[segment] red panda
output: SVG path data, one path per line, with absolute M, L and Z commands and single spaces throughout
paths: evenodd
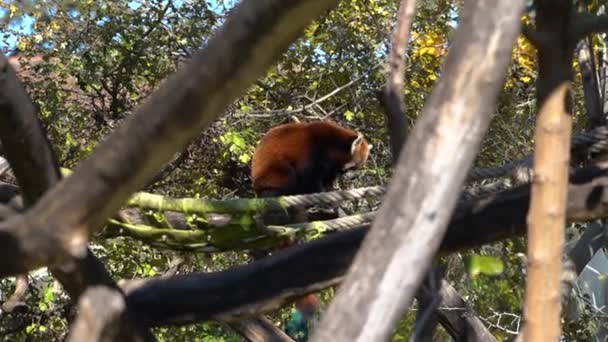
M 341 173 L 362 166 L 366 161 L 372 147 L 360 133 L 340 126 L 330 121 L 319 121 L 304 123 L 297 121 L 292 123 L 283 124 L 270 129 L 260 141 L 255 151 L 252 159 L 251 172 L 253 190 L 258 196 L 265 197 L 314 193 L 327 190 Z M 302 313 L 306 319 L 310 319 L 318 306 L 318 299 L 313 293 L 296 300 L 296 309 Z M 288 248 L 294 241 L 289 241 L 278 248 Z M 277 224 L 283 223 L 275 217 L 272 223 Z M 295 215 L 301 214 L 297 209 L 290 211 Z M 272 214 L 267 214 L 265 221 L 269 222 Z M 264 254 L 259 255 L 251 254 L 256 258 Z
M 252 158 L 251 173 L 253 189 L 256 194 L 263 197 L 314 193 L 327 190 L 339 175 L 350 169 L 358 168 L 366 162 L 372 145 L 368 144 L 361 133 L 342 127 L 331 121 L 289 123 L 277 126 L 269 130 L 259 143 Z

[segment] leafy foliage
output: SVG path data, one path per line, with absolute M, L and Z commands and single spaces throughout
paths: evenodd
M 5 51 L 18 50 L 19 73 L 36 105 L 63 166 L 71 168 L 89 155 L 99 141 L 123 120 L 172 72 L 206 41 L 222 22 L 235 1 L 173 1 L 64 0 L 60 1 L 5 1 L 0 6 L 3 19 L 0 27 L 3 37 Z M 386 0 L 344 0 L 336 9 L 308 27 L 304 34 L 275 65 L 226 111 L 225 115 L 189 144 L 176 170 L 146 190 L 174 196 L 190 196 L 204 198 L 252 197 L 248 172 L 255 144 L 267 129 L 294 116 L 302 120 L 330 118 L 363 132 L 375 147 L 367 167 L 355 177 L 339 181 L 342 188 L 386 184 L 391 174 L 391 161 L 382 109 L 374 94 L 384 85 L 383 65 L 389 46 L 389 33 L 393 26 L 398 2 Z M 499 338 L 510 337 L 517 324 L 501 325 L 497 314 L 519 316 L 523 287 L 522 264 L 516 255 L 526 250 L 522 240 L 513 240 L 444 258 L 450 279 Z M 476 165 L 494 165 L 518 158 L 530 152 L 535 109 L 536 54 L 530 43 L 521 36 L 513 52 L 513 62 L 490 130 L 477 160 Z M 435 0 L 419 2 L 408 49 L 405 95 L 409 122 L 413 124 L 435 82 L 441 75 L 441 64 L 448 51 L 453 30 L 458 20 L 459 1 Z M 211 272 L 247 262 L 249 257 L 240 252 L 201 255 L 158 250 L 127 238 L 94 241 L 94 252 L 104 261 L 115 278 L 149 277 L 165 272 L 171 258 L 178 255 L 187 259 L 182 272 Z M 47 275 L 31 284 L 27 300 L 31 310 L 24 314 L 0 316 L 0 334 L 3 340 L 58 340 L 65 336 L 68 319 L 74 314 L 64 294 Z M 158 340 L 237 341 L 238 337 L 223 325 L 207 323 L 179 328 L 159 328 L 155 330 Z M 395 341 L 408 340 L 415 314 L 412 310 L 406 314 L 395 334 Z M 578 126 L 584 124 L 579 88 L 574 111 Z M 289 307 L 272 315 L 273 321 L 283 325 L 289 315 Z M 573 339 L 587 329 L 579 324 L 565 327 Z M 11 293 L 13 283 L 5 279 L 0 284 L 2 294 Z M 319 296 L 326 304 L 335 290 L 328 289 Z M 594 11 L 600 11 L 598 1 L 590 1 L 587 6 Z M 595 48 L 605 48 L 603 40 L 595 39 Z M 476 261 L 469 264 L 468 275 L 462 259 Z

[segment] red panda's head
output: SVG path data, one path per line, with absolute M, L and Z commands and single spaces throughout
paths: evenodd
M 313 316 L 315 312 L 318 307 L 318 297 L 314 294 L 309 294 L 305 296 L 296 300 L 295 305 L 297 310 L 304 315 L 305 318 L 309 319 Z
M 355 169 L 360 167 L 365 164 L 369 156 L 369 152 L 373 146 L 367 142 L 360 132 L 357 137 L 353 142 L 351 146 L 351 160 L 343 166 L 343 170 Z

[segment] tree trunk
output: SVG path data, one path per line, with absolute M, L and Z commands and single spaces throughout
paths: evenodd
M 346 279 L 313 335 L 312 341 L 383 341 L 389 339 L 396 324 L 410 303 L 430 265 L 432 259 L 439 247 L 468 170 L 477 152 L 482 138 L 487 130 L 497 94 L 503 84 L 513 45 L 519 33 L 523 1 L 491 1 L 468 2 L 447 60 L 445 70 L 400 156 L 395 176 L 372 228 L 356 258 Z

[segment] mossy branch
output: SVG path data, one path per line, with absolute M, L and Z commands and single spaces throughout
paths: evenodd
M 384 187 L 378 186 L 348 190 L 334 191 L 307 195 L 285 196 L 273 198 L 257 198 L 247 199 L 243 198 L 224 200 L 213 200 L 194 198 L 184 198 L 178 199 L 150 193 L 140 192 L 133 195 L 128 201 L 128 205 L 132 207 L 138 207 L 144 209 L 154 209 L 162 211 L 171 211 L 202 215 L 212 213 L 218 214 L 231 213 L 245 213 L 260 212 L 269 208 L 280 208 L 284 209 L 296 207 L 305 208 L 317 205 L 330 205 L 368 197 L 376 197 L 382 195 L 385 191 Z
M 272 247 L 287 239 L 302 238 L 316 238 L 328 233 L 356 228 L 370 223 L 375 216 L 375 212 L 354 215 L 331 220 L 309 222 L 282 226 L 276 225 L 266 226 L 264 230 L 258 229 L 252 217 L 245 215 L 229 224 L 211 229 L 180 229 L 158 228 L 143 224 L 134 224 L 112 219 L 104 232 L 104 237 L 110 237 L 127 236 L 139 240 L 156 247 L 178 250 L 185 250 L 212 253 L 233 250 L 243 250 Z

